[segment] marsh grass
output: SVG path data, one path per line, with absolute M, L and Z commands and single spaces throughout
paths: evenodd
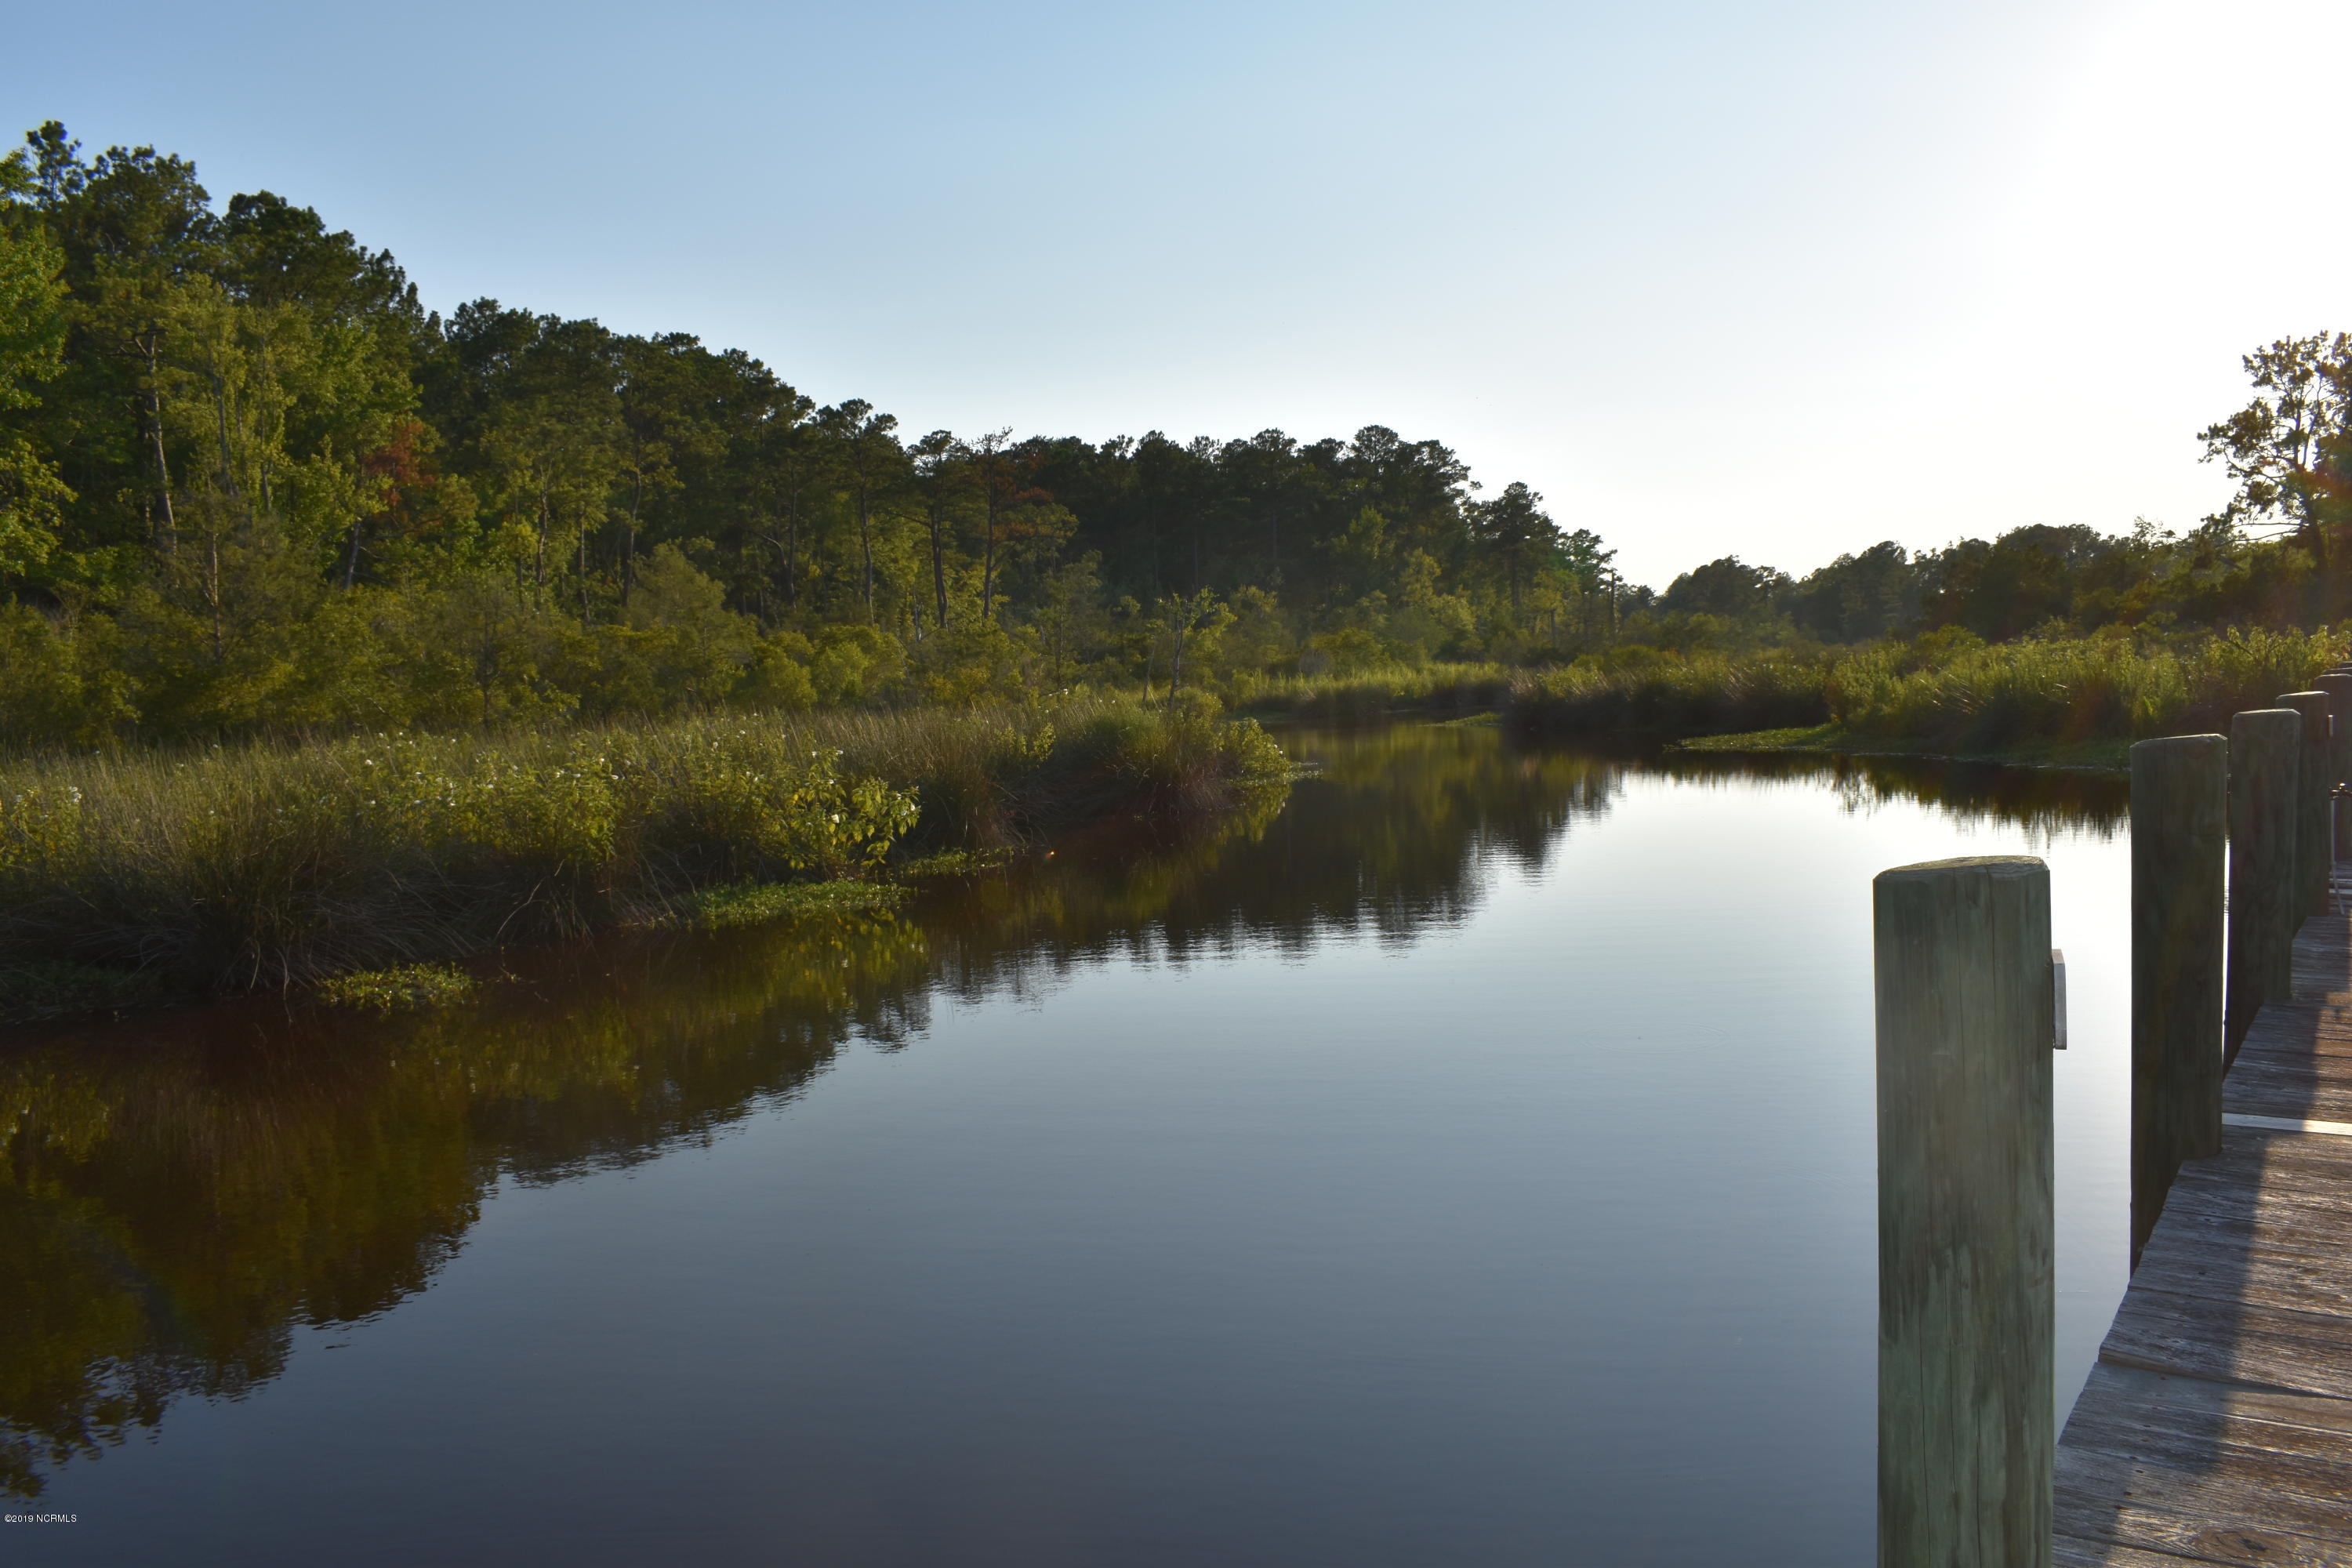
M 2281 693 L 2301 689 L 2351 646 L 2341 631 L 2254 630 L 2173 643 L 2124 637 L 2030 640 L 1961 647 L 1946 658 L 1924 657 L 1916 645 L 1897 645 L 1847 656 L 1832 670 L 1828 689 L 1829 721 L 1857 736 L 1894 737 L 1957 752 L 2132 740 L 2171 734 L 2226 731 L 2234 711 L 2271 706 Z
M 2227 730 L 2230 715 L 2302 688 L 2352 646 L 2340 631 L 2235 631 L 2177 639 L 2118 632 L 2080 638 L 2032 638 L 1989 646 L 1963 635 L 1939 634 L 1848 651 L 1790 650 L 1748 657 L 1633 649 L 1518 678 L 1507 714 L 1513 722 L 1536 731 L 1633 732 L 1663 737 L 1742 736 L 1741 749 L 1869 749 L 2112 767 L 2131 741 L 2168 734 Z
M 1480 662 L 1435 662 L 1423 665 L 1388 665 L 1342 674 L 1248 676 L 1234 681 L 1226 701 L 1235 711 L 1312 722 L 1362 721 L 1409 713 L 1452 717 L 1498 708 L 1511 689 L 1514 670 L 1507 665 Z
M 311 985 L 336 974 L 388 970 L 621 925 L 712 919 L 711 889 L 883 879 L 894 855 L 1013 845 L 1073 822 L 1112 814 L 1216 808 L 1251 780 L 1277 777 L 1286 759 L 1254 723 L 1222 723 L 1197 700 L 1169 710 L 1102 700 L 1052 710 L 762 717 L 737 714 L 483 739 L 402 734 L 185 753 L 121 752 L 22 761 L 0 769 L 0 1000 L 16 1017 L 81 1012 L 73 996 L 153 998 Z
M 1715 653 L 1672 654 L 1646 648 L 1629 648 L 1555 669 L 1522 672 L 1512 683 L 1507 714 L 1511 723 L 1528 730 L 1675 736 L 1723 731 L 1752 731 L 1818 724 L 1829 719 L 1828 686 L 1832 661 L 1823 656 L 1792 653 L 1738 658 Z

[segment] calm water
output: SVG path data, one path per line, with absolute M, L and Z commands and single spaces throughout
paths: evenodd
M 2124 1283 L 2127 854 L 2119 787 L 2042 773 L 1643 763 L 1519 747 L 1494 731 L 1417 727 L 1288 738 L 1323 770 L 1248 819 L 1182 843 L 1105 838 L 1003 876 L 932 890 L 903 921 L 605 942 L 525 962 L 478 1006 L 419 1024 L 231 1007 L 0 1050 L 14 1155 L 0 1186 L 0 1482 L 79 1524 L 6 1529 L 10 1560 L 207 1563 L 1868 1563 L 1874 1549 L 1874 1217 L 1868 882 L 1885 866 L 1958 854 L 2030 851 L 2053 863 L 2057 938 L 2071 958 L 2072 1049 L 2057 1063 L 2061 1408 L 2071 1402 Z

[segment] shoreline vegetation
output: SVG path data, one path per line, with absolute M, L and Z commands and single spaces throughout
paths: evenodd
M 2225 731 L 2232 712 L 2270 705 L 2352 653 L 2352 630 L 2239 630 L 2168 637 L 2121 629 L 2090 637 L 2031 637 L 1994 645 L 1954 629 L 1852 648 L 1770 648 L 1745 656 L 1624 647 L 1545 670 L 1462 664 L 1247 688 L 1234 700 L 1238 711 L 1324 721 L 1412 715 L 1445 719 L 1485 713 L 1529 736 L 1633 736 L 1693 751 L 1874 753 L 2122 772 L 2132 742 L 2161 734 Z
M 1745 657 L 1623 648 L 1549 668 L 1439 661 L 1317 677 L 1244 673 L 1175 693 L 1073 694 L 1024 707 L 715 713 L 481 736 L 411 732 L 195 749 L 110 748 L 0 762 L 0 1021 L 21 1023 L 262 990 L 384 1010 L 457 999 L 473 984 L 459 961 L 618 927 L 717 928 L 769 920 L 887 916 L 913 878 L 981 868 L 1066 830 L 1122 816 L 1197 817 L 1228 810 L 1287 776 L 1289 761 L 1257 722 L 1493 721 L 1530 738 L 1634 738 L 1693 752 L 1905 755 L 2118 772 L 2137 738 L 2225 727 L 2231 712 L 2268 704 L 2352 650 L 2343 631 L 2230 631 L 2217 636 L 2032 638 L 1997 645 L 1949 632 L 1847 649 L 1768 649 Z
M 0 1016 L 18 1022 L 255 991 L 303 992 L 364 1007 L 430 1005 L 466 988 L 451 962 L 623 926 L 709 928 L 797 916 L 886 913 L 902 895 L 898 879 L 986 863 L 989 856 L 1112 816 L 1183 818 L 1224 811 L 1286 779 L 1289 762 L 1255 721 L 1223 720 L 1211 703 L 1078 700 L 1047 709 L 766 716 L 740 713 L 484 739 L 405 733 L 186 752 L 102 752 L 25 761 L 0 769 Z

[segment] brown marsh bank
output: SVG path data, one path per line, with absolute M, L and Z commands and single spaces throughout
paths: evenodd
M 1496 729 L 1424 726 L 1283 736 L 1312 774 L 1189 833 L 1102 829 L 995 873 L 926 881 L 905 906 L 726 930 L 615 932 L 512 959 L 514 977 L 432 1014 L 352 1015 L 260 998 L 29 1035 L 0 1055 L 9 1160 L 0 1165 L 0 1404 L 11 1488 L 85 1521 L 41 1545 L 70 1561 L 640 1561 L 654 1550 L 717 1562 L 1553 1562 L 1579 1556 L 1806 1563 L 1862 1558 L 1871 1538 L 1873 1233 L 1867 872 L 1904 858 L 2027 847 L 2053 860 L 2078 1016 L 2060 1080 L 2062 1343 L 2078 1377 L 2122 1281 L 2121 1089 L 2110 916 L 2126 874 L 2119 790 L 2061 775 L 1822 761 L 1616 757 L 1520 743 Z

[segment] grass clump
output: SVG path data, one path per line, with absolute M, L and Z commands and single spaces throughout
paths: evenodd
M 291 988 L 346 972 L 384 969 L 609 925 L 698 887 L 731 881 L 846 875 L 877 864 L 917 817 L 914 793 L 846 770 L 837 750 L 812 745 L 784 728 L 708 721 L 485 741 L 404 735 L 172 756 L 139 753 L 21 765 L 0 776 L 0 962 L 68 961 L 156 977 L 167 990 Z
M 415 963 L 380 970 L 354 972 L 329 977 L 318 983 L 314 994 L 325 1004 L 384 1013 L 443 1006 L 466 999 L 477 989 L 473 977 L 452 964 Z
M 705 930 L 717 930 L 799 917 L 827 915 L 864 916 L 890 912 L 905 900 L 909 889 L 898 884 L 840 880 L 822 882 L 738 884 L 700 890 L 686 897 L 677 908 L 647 923 Z
M 946 849 L 911 858 L 897 868 L 900 876 L 910 880 L 972 876 L 1001 868 L 1012 859 L 1012 851 L 1003 847 L 985 849 Z

